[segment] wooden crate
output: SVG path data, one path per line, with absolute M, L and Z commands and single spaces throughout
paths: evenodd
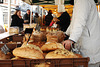
M 50 66 L 48 67 L 77 67 L 81 66 L 84 67 L 88 67 L 89 58 L 65 58 L 61 59 L 32 59 L 34 60 L 28 59 L 14 60 L 0 60 L 0 67 L 34 67 L 34 65 L 42 63 L 49 63 Z M 41 67 L 41 66 L 40 65 L 40 67 Z

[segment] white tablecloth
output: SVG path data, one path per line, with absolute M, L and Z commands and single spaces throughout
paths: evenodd
M 15 34 L 13 33 L 14 34 L 9 34 L 9 32 L 4 32 L 6 33 L 1 33 L 0 36 L 0 40 L 10 36 Z

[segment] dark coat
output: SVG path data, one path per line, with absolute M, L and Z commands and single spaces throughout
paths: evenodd
M 24 24 L 29 24 L 30 22 L 30 15 L 29 15 L 26 13 L 23 18 L 24 20 L 28 20 L 28 22 Z
M 12 15 L 12 19 L 11 26 L 18 26 L 19 28 L 23 28 L 23 26 L 24 20 L 19 18 L 17 15 Z
M 70 24 L 70 17 L 68 13 L 67 12 L 63 12 L 61 16 L 57 18 L 60 20 L 60 21 L 56 23 L 60 25 L 61 30 L 65 32 L 69 26 Z
M 49 26 L 53 18 L 52 14 L 51 13 L 47 13 L 49 14 L 45 16 L 45 17 L 46 24 L 44 25 Z

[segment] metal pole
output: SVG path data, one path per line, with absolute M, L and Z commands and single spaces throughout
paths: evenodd
M 98 13 L 99 11 L 99 4 L 98 6 Z
M 32 23 L 32 14 L 33 6 L 31 6 L 30 15 L 30 26 Z
M 8 0 L 8 33 L 9 31 L 11 20 L 11 0 Z
M 43 13 L 44 9 L 42 7 L 42 25 L 43 23 L 43 19 L 44 11 Z
M 38 15 L 39 13 L 39 4 L 38 6 Z

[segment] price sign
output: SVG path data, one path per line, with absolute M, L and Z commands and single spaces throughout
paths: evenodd
M 1 51 L 5 54 L 7 54 L 10 50 L 6 44 L 2 47 L 1 46 Z

